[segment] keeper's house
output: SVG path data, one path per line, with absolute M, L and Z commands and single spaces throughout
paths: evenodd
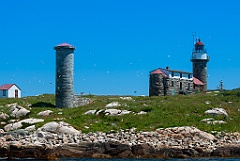
M 188 94 L 192 93 L 196 91 L 202 91 L 204 86 L 204 84 L 198 79 L 194 77 L 192 73 L 176 70 L 171 70 L 167 67 L 166 69 L 160 68 L 154 70 L 150 72 L 149 89 L 149 96 L 162 96 L 167 95 L 184 94 Z
M 13 84 L 2 84 L 4 85 L 0 86 L 0 98 L 21 98 L 21 90 L 17 85 Z

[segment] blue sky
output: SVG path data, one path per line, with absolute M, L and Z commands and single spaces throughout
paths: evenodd
M 22 90 L 22 95 L 27 96 L 48 93 L 55 93 L 55 53 L 54 46 L 64 42 L 72 44 L 76 47 L 74 65 L 74 90 L 77 95 L 82 92 L 101 95 L 111 94 L 116 95 L 148 95 L 149 77 L 149 71 L 160 67 L 164 68 L 168 66 L 174 70 L 192 71 L 192 66 L 190 59 L 193 46 L 192 32 L 196 32 L 203 42 L 210 58 L 208 65 L 208 89 L 216 89 L 222 79 L 226 89 L 240 88 L 240 67 L 239 63 L 240 53 L 239 41 L 240 33 L 240 1 L 236 0 L 223 1 L 207 0 L 196 1 L 186 0 L 181 1 L 177 0 L 67 0 L 0 0 L 0 39 L 1 53 L 0 65 L 1 75 L 0 84 L 16 83 Z

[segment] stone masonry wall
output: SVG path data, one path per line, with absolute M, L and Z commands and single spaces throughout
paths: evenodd
M 149 88 L 149 96 L 162 96 L 167 95 L 184 94 L 188 94 L 193 92 L 193 80 L 191 79 L 168 78 L 164 77 L 160 74 L 152 74 L 150 75 Z

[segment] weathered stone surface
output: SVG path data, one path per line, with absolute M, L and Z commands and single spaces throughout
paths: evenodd
M 84 115 L 89 114 L 94 114 L 98 111 L 96 110 L 90 110 L 86 112 L 85 111 Z
M 14 130 L 18 129 L 22 127 L 22 123 L 20 122 L 15 122 L 17 123 L 6 124 L 8 125 L 4 126 L 4 130 L 7 131 Z
M 30 113 L 30 111 L 23 107 L 18 105 L 15 103 L 14 104 L 10 104 L 6 106 L 10 107 L 9 110 L 9 112 L 11 112 L 10 116 L 13 117 L 19 118 L 25 116 L 29 113 Z
M 26 123 L 31 125 L 32 124 L 38 123 L 39 122 L 43 122 L 44 120 L 43 119 L 39 119 L 29 118 L 30 119 L 25 119 L 20 121 L 8 124 L 5 126 L 4 125 L 4 129 L 5 131 L 16 130 L 22 127 L 24 125 L 21 123 Z
M 132 97 L 118 97 L 123 100 L 133 101 Z
M 27 127 L 23 130 L 28 131 L 35 131 L 36 129 L 35 125 L 32 125 Z
M 44 122 L 44 119 L 28 118 L 30 119 L 25 119 L 18 122 L 24 123 L 31 124 L 39 123 L 40 122 Z
M 236 157 L 236 158 L 240 157 L 240 146 L 225 146 L 227 147 L 222 147 L 218 148 L 211 153 L 211 156 L 222 157 Z
M 205 111 L 205 114 L 213 115 L 214 116 L 219 115 L 228 116 L 228 113 L 222 108 L 215 108 Z
M 147 112 L 143 111 L 139 111 L 141 112 L 137 113 L 138 115 L 147 114 Z
M 122 105 L 118 102 L 113 102 L 108 104 L 104 107 L 108 108 L 113 107 L 118 107 Z
M 105 115 L 111 115 L 109 116 L 119 115 L 121 112 L 121 110 L 115 109 L 107 109 L 104 111 Z
M 107 110 L 102 109 L 98 111 L 96 110 L 90 110 L 84 113 L 84 115 L 87 114 L 95 114 L 97 115 L 102 114 L 110 116 L 119 116 L 127 114 L 129 114 L 132 112 L 127 110 L 113 109 L 113 108 L 111 109 L 105 109 Z
M 56 132 L 59 126 L 60 125 L 56 122 L 50 122 L 45 124 L 43 124 L 45 125 L 41 127 L 40 130 L 43 131 L 52 132 Z
M 47 116 L 51 114 L 52 113 L 54 112 L 50 110 L 44 110 L 46 111 L 42 111 L 37 114 L 39 116 Z
M 46 124 L 41 128 L 34 132 L 26 132 L 26 130 L 18 130 L 7 132 L 2 131 L 0 134 L 0 157 L 36 158 L 53 159 L 64 157 L 74 157 L 81 158 L 85 157 L 94 158 L 132 158 L 130 157 L 139 158 L 169 158 L 208 157 L 240 157 L 240 133 L 216 133 L 215 136 L 200 130 L 194 127 L 185 126 L 181 127 L 174 127 L 163 129 L 160 128 L 155 131 L 149 131 L 137 132 L 135 128 L 124 130 L 117 132 L 112 131 L 107 133 L 100 132 L 94 133 L 82 133 L 79 131 L 65 132 L 70 129 L 58 130 L 62 127 L 71 127 L 70 125 L 64 122 L 53 122 Z
M 9 118 L 9 117 L 10 116 L 5 113 L 1 112 L 0 116 L 0 120 L 5 120 Z
M 73 127 L 66 123 L 62 121 L 58 123 L 56 122 L 50 122 L 45 124 L 45 125 L 38 129 L 38 131 L 42 131 L 49 132 L 57 133 L 72 134 L 80 134 L 80 131 L 77 130 L 73 128 Z

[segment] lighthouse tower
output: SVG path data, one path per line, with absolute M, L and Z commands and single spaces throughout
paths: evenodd
M 61 108 L 69 108 L 73 107 L 74 95 L 74 69 L 74 53 L 75 47 L 71 45 L 66 43 L 62 43 L 54 47 L 54 48 L 56 51 L 56 99 L 56 107 Z
M 199 40 L 201 39 L 197 39 L 197 41 L 194 46 L 194 48 L 192 54 L 191 61 L 193 66 L 192 67 L 193 72 L 193 76 L 201 81 L 204 85 L 202 90 L 205 91 L 207 91 L 207 62 L 208 62 L 210 58 L 207 54 L 206 50 L 204 48 L 204 44 Z

